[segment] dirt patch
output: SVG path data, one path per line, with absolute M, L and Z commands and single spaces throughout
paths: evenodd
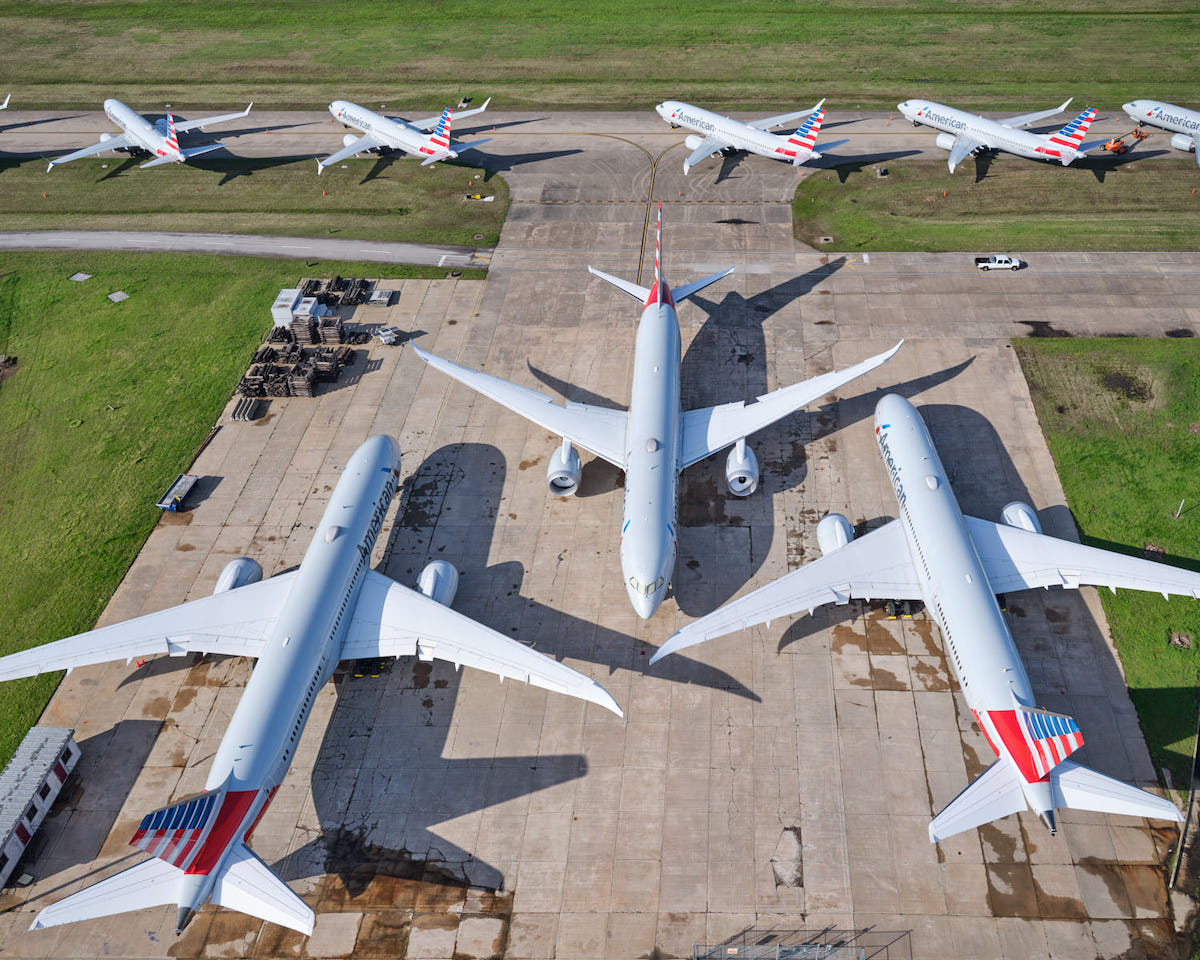
M 1134 402 L 1147 402 L 1153 399 L 1153 394 L 1148 383 L 1135 374 L 1125 371 L 1113 370 L 1103 371 L 1099 371 L 1099 383 L 1107 390 Z
M 1165 332 L 1165 336 L 1169 338 L 1194 338 L 1196 335 L 1192 329 L 1188 328 L 1175 328 Z
M 540 456 L 533 459 L 520 461 L 519 466 L 520 471 L 524 471 L 540 463 L 542 459 Z
M 855 632 L 852 627 L 844 624 L 832 626 L 831 633 L 831 645 L 833 653 L 850 652 L 847 647 L 862 652 L 868 652 L 869 646 L 867 638 Z
M 192 521 L 192 512 L 174 512 L 167 510 L 163 510 L 161 520 L 162 525 L 177 526 L 189 525 Z

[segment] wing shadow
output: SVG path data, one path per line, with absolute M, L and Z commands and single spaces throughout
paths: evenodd
M 860 173 L 868 166 L 884 162 L 917 155 L 922 151 L 915 150 L 876 153 L 853 156 L 848 156 L 833 154 L 823 154 L 821 158 L 808 161 L 806 166 L 812 169 L 827 169 L 835 172 L 840 182 L 845 183 L 851 174 Z
M 455 127 L 455 136 L 464 138 L 478 134 L 496 131 L 537 122 L 541 122 L 552 118 L 547 116 L 522 120 L 516 120 L 493 124 L 483 123 L 478 123 L 471 126 L 460 128 Z
M 627 410 L 627 406 L 622 405 L 607 397 L 569 383 L 549 373 L 534 367 L 531 362 L 527 361 L 527 368 L 537 379 L 560 395 L 566 400 L 617 410 Z
M 546 160 L 579 154 L 584 151 L 577 149 L 535 152 L 506 155 L 474 151 L 481 159 L 477 166 L 485 171 L 484 182 L 489 181 L 493 175 L 510 171 L 515 167 Z

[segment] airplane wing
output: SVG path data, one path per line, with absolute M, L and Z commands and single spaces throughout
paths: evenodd
M 684 161 L 684 168 L 685 174 L 693 166 L 718 151 L 728 148 L 731 144 L 712 135 L 708 135 L 701 143 Z
M 318 161 L 318 173 L 322 171 L 324 167 L 335 164 L 343 160 L 353 157 L 359 153 L 385 145 L 384 141 L 368 134 L 361 137 L 322 161 Z
M 767 131 L 779 126 L 792 123 L 800 119 L 807 117 L 820 108 L 825 101 L 824 97 L 820 102 L 808 109 L 770 117 L 748 123 L 750 127 L 760 130 Z
M 960 133 L 956 138 L 949 155 L 948 161 L 950 172 L 953 173 L 957 165 L 969 156 L 977 149 L 985 145 L 979 141 L 973 140 Z
M 652 657 L 650 663 L 690 646 L 742 629 L 830 603 L 845 603 L 852 599 L 922 599 L 922 594 L 900 521 L 893 521 L 837 549 L 677 630 Z
M 1063 104 L 1056 108 L 1015 116 L 999 122 L 1003 125 L 1012 128 L 1022 127 L 1064 112 L 1073 98 L 1069 98 Z
M 506 678 L 518 679 L 529 684 L 593 702 L 621 716 L 621 710 L 609 694 L 593 680 L 559 662 L 489 628 L 375 571 L 367 572 L 342 651 L 342 659 L 410 656 L 416 655 L 423 661 L 438 659 L 452 663 L 457 668 L 463 664 Z
M 216 124 L 248 116 L 252 107 L 252 101 L 244 111 L 197 119 L 175 124 L 176 134 L 185 133 L 212 124 Z
M 414 344 L 413 349 L 429 365 L 541 426 L 623 469 L 625 465 L 625 445 L 628 414 L 624 411 L 568 401 L 564 404 L 542 393 L 432 355 Z
M 441 112 L 437 115 L 417 121 L 407 121 L 398 117 L 390 118 L 400 123 L 404 123 L 420 130 L 427 131 L 431 130 L 437 125 L 441 118 Z M 481 113 L 486 110 L 490 102 L 490 96 L 480 107 L 454 112 L 453 118 L 456 123 L 465 118 Z
M 86 148 L 81 149 L 67 155 L 50 160 L 47 172 L 55 166 L 100 153 L 130 146 L 131 140 L 127 134 L 120 134 Z
M 1074 588 L 1084 585 L 1105 586 L 1114 591 L 1118 587 L 1200 598 L 1200 574 L 1177 567 L 1113 552 L 969 516 L 965 517 L 967 528 L 993 589 L 998 593 L 1038 587 L 1060 586 Z
M 174 656 L 197 652 L 231 655 L 259 656 L 266 635 L 274 623 L 290 592 L 295 576 L 292 572 L 72 637 L 41 645 L 0 658 L 0 680 L 15 679 L 52 671 L 111 661 L 161 654 Z
M 897 352 L 903 341 L 891 349 L 842 371 L 831 372 L 760 396 L 753 404 L 738 402 L 688 411 L 683 414 L 683 443 L 681 467 L 687 467 L 787 415 L 807 405 L 887 361 Z

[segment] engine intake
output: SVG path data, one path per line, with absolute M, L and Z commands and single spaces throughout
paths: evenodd
M 696 150 L 703 142 L 704 138 L 694 134 L 685 137 L 685 147 L 689 150 Z
M 560 497 L 569 497 L 576 493 L 581 477 L 581 465 L 579 456 L 569 441 L 564 439 L 563 444 L 552 454 L 547 469 L 547 482 L 550 493 Z
M 361 138 L 353 134 L 348 134 L 343 137 L 343 147 L 348 147 Z
M 819 522 L 817 528 L 818 543 L 822 556 L 828 555 L 845 546 L 854 539 L 854 530 L 852 525 L 845 516 L 837 513 L 831 513 L 822 518 Z
M 1041 534 L 1042 529 L 1036 513 L 1030 505 L 1020 501 L 1013 501 L 1003 507 L 1001 514 L 1003 522 L 1009 526 L 1025 530 L 1032 533 Z
M 418 590 L 423 595 L 446 607 L 451 606 L 457 593 L 459 581 L 459 575 L 453 564 L 445 560 L 435 560 L 427 565 L 421 572 L 418 579 Z
M 263 571 L 259 563 L 248 557 L 243 556 L 230 561 L 223 569 L 213 590 L 214 595 L 230 591 L 246 585 L 259 582 L 263 579 Z
M 726 484 L 730 493 L 736 496 L 743 497 L 751 495 L 757 488 L 759 480 L 759 469 L 757 459 L 753 451 L 746 446 L 745 439 L 741 438 L 727 456 L 725 472 Z
M 935 139 L 936 146 L 944 150 L 950 151 L 954 147 L 957 137 L 948 133 L 939 133 Z
M 1192 137 L 1184 134 L 1173 134 L 1169 141 L 1171 148 L 1186 152 L 1193 152 L 1195 149 L 1195 142 Z

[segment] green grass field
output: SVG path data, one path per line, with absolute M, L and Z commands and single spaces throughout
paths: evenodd
M 267 234 L 495 246 L 508 208 L 508 189 L 503 177 L 475 180 L 476 170 L 442 163 L 423 168 L 413 159 L 382 162 L 376 158 L 352 160 L 330 168 L 318 178 L 315 160 L 198 161 L 193 165 L 175 164 L 139 171 L 137 160 L 121 157 L 73 161 L 47 175 L 42 161 L 0 166 L 0 217 L 6 230 L 39 229 L 106 229 Z M 497 196 L 490 204 L 464 200 L 469 191 Z
M 445 272 L 325 261 L 313 266 L 293 262 L 193 255 L 82 253 L 0 254 L 0 352 L 18 357 L 17 370 L 0 382 L 0 570 L 0 655 L 90 629 L 161 515 L 153 505 L 169 481 L 187 467 L 269 327 L 269 307 L 279 289 L 306 275 L 443 276 Z M 57 674 L 0 684 L 0 768 L 40 713 L 61 676 Z M 121 288 L 131 297 L 117 306 L 104 295 Z M 76 270 L 96 275 L 82 284 L 66 280 Z
M 1167 562 L 1200 570 L 1200 473 L 1200 341 L 1144 339 L 1027 339 L 1014 342 L 1069 504 L 1084 542 L 1140 556 L 1146 544 L 1165 550 Z M 1197 679 L 1200 672 L 1200 602 L 1133 591 L 1099 592 L 1155 765 L 1170 768 L 1176 787 L 1188 788 L 1197 721 Z M 1168 642 L 1172 632 L 1192 636 L 1191 650 L 1174 649 Z M 1185 496 L 1188 500 L 1179 521 L 1172 516 Z
M 143 109 L 165 101 L 180 106 L 245 103 L 318 109 L 335 96 L 429 110 L 462 94 L 495 95 L 497 107 L 533 109 L 598 106 L 645 107 L 668 96 L 726 106 L 771 107 L 829 96 L 831 108 L 890 107 L 907 96 L 945 97 L 975 108 L 1055 104 L 1072 92 L 1112 109 L 1129 97 L 1130 82 L 1153 64 L 1153 96 L 1173 102 L 1195 100 L 1200 24 L 1194 5 L 1178 0 L 1143 3 L 1069 0 L 1048 11 L 1033 0 L 1003 0 L 982 6 L 956 2 L 738 0 L 720 4 L 683 0 L 667 8 L 634 0 L 610 0 L 594 4 L 464 0 L 402 5 L 384 0 L 349 0 L 336 4 L 266 0 L 250 6 L 167 0 L 9 0 L 0 21 L 14 55 L 7 71 L 18 105 L 91 106 L 114 94 Z M 114 91 L 114 65 L 119 64 L 120 84 Z
M 907 159 L 882 163 L 890 170 L 887 179 L 878 179 L 871 166 L 849 172 L 843 183 L 836 170 L 819 170 L 804 176 L 793 202 L 793 230 L 799 241 L 837 251 L 876 251 L 1195 250 L 1200 249 L 1200 191 L 1200 172 L 1192 156 L 1156 157 L 1150 162 L 1134 162 L 1104 173 L 1103 183 L 1087 168 L 1053 166 L 1002 154 L 982 181 L 976 183 L 973 161 L 966 163 L 950 176 L 945 161 Z M 1138 151 L 1166 149 L 1165 137 L 1153 137 Z M 834 238 L 831 243 L 820 244 L 822 235 Z

